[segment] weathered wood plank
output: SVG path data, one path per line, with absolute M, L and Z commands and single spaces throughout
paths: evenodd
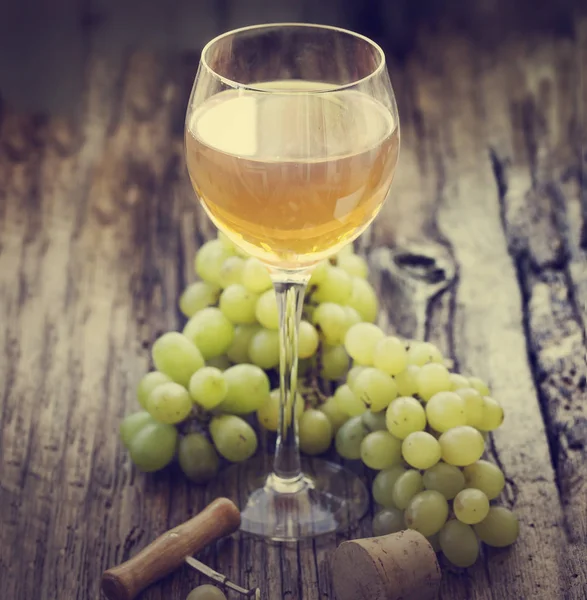
M 94 64 L 87 100 L 87 115 L 80 152 L 64 152 L 61 131 L 50 123 L 41 142 L 29 139 L 30 122 L 8 116 L 3 132 L 14 128 L 15 136 L 3 137 L 3 191 L 2 252 L 0 257 L 3 336 L 9 362 L 2 399 L 2 460 L 10 471 L 3 469 L 2 500 L 14 505 L 12 524 L 2 528 L 2 565 L 22 564 L 23 557 L 35 564 L 31 577 L 23 577 L 11 567 L 5 585 L 10 598 L 87 597 L 96 593 L 102 568 L 131 554 L 140 544 L 171 524 L 185 519 L 186 509 L 168 504 L 170 474 L 150 479 L 136 478 L 120 452 L 116 434 L 117 422 L 134 401 L 132 387 L 146 366 L 146 353 L 140 348 L 131 295 L 133 275 L 145 271 L 150 303 L 156 310 L 158 288 L 168 290 L 172 285 L 153 285 L 153 280 L 174 275 L 166 266 L 177 252 L 169 226 L 172 220 L 158 217 L 158 194 L 165 194 L 174 155 L 170 152 L 169 119 L 175 98 L 164 93 L 159 107 L 151 105 L 153 81 L 160 75 L 140 57 L 129 65 L 130 76 L 121 101 L 122 114 L 117 114 L 116 84 L 122 74 L 119 66 Z M 149 311 L 149 338 L 163 323 L 152 307 Z M 164 328 L 174 316 L 176 292 L 162 305 L 170 307 Z M 154 234 L 142 226 L 141 211 L 145 211 Z M 30 373 L 39 373 L 38 384 L 30 379 Z M 151 241 L 155 251 L 145 251 L 146 242 Z M 73 587 L 70 573 L 80 573 Z M 155 112 L 148 121 L 143 116 L 151 110 Z
M 183 173 L 181 129 L 186 96 L 195 65 L 188 59 L 183 70 L 145 54 L 106 59 L 94 55 L 89 66 L 81 129 L 65 122 L 5 114 L 0 132 L 0 323 L 0 430 L 0 577 L 7 599 L 96 598 L 101 570 L 133 554 L 155 535 L 198 511 L 211 498 L 171 469 L 157 476 L 137 475 L 117 440 L 116 429 L 123 414 L 135 409 L 134 386 L 148 365 L 148 346 L 161 331 L 179 326 L 176 297 L 193 274 L 192 263 L 196 247 L 214 232 L 207 218 L 191 204 L 193 195 Z M 403 153 L 392 197 L 370 233 L 359 242 L 380 270 L 385 323 L 407 334 L 429 335 L 463 369 L 487 378 L 507 410 L 506 425 L 493 436 L 491 452 L 509 476 L 505 501 L 521 515 L 522 537 L 512 550 L 487 552 L 482 562 L 465 574 L 447 569 L 441 596 L 448 599 L 583 598 L 585 586 L 584 374 L 585 326 L 587 169 L 585 126 L 587 47 L 587 21 L 576 24 L 576 34 L 505 41 L 495 57 L 467 37 L 441 31 L 419 38 L 418 49 L 404 64 L 391 65 L 403 121 Z M 309 544 L 278 546 L 232 538 L 205 552 L 202 559 L 240 581 L 265 584 L 268 597 L 310 600 L 333 598 L 328 560 L 340 536 Z M 447 289 L 421 284 L 403 289 L 389 280 L 390 246 L 419 246 L 457 268 L 456 279 Z M 183 598 L 199 578 L 185 569 L 145 593 L 145 599 Z M 370 535 L 370 523 L 365 519 L 357 535 Z M 214 19 L 202 23 L 202 31 L 214 28 Z M 97 47 L 107 51 L 107 36 Z
M 484 565 L 473 569 L 475 579 L 466 596 L 489 593 L 494 597 L 527 597 L 531 592 L 546 597 L 579 597 L 584 591 L 584 568 L 568 569 L 567 560 L 574 564 L 585 559 L 585 545 L 564 551 L 566 540 L 561 526 L 563 521 L 555 483 L 558 478 L 551 465 L 543 420 L 534 385 L 533 364 L 528 362 L 525 344 L 526 319 L 537 313 L 535 306 L 521 306 L 515 264 L 511 263 L 500 221 L 499 195 L 493 177 L 490 151 L 497 124 L 484 125 L 487 118 L 509 115 L 496 99 L 509 102 L 514 78 L 506 82 L 494 79 L 507 70 L 507 56 L 518 56 L 519 64 L 531 74 L 542 72 L 544 55 L 568 61 L 570 43 L 546 45 L 544 53 L 530 61 L 527 48 L 504 44 L 499 60 L 486 60 L 495 67 L 480 91 L 477 73 L 483 70 L 469 41 L 439 38 L 429 41 L 421 61 L 410 64 L 407 70 L 416 90 L 403 99 L 402 123 L 404 140 L 402 160 L 419 146 L 417 161 L 410 155 L 410 180 L 406 181 L 407 168 L 402 163 L 389 205 L 375 227 L 387 227 L 386 240 L 407 244 L 428 237 L 432 242 L 432 253 L 438 253 L 445 238 L 451 246 L 460 276 L 452 300 L 430 302 L 431 335 L 440 345 L 451 350 L 462 370 L 476 372 L 487 378 L 508 412 L 507 424 L 494 435 L 493 453 L 511 480 L 506 500 L 515 506 L 525 528 L 522 539 L 504 562 L 501 553 L 488 553 Z M 567 66 L 552 89 L 569 95 L 550 108 L 555 119 L 567 119 L 572 95 L 579 87 L 579 74 Z M 557 322 L 542 323 L 540 336 L 550 344 L 556 338 Z M 458 583 L 447 577 L 442 594 L 453 599 L 467 582 Z M 529 198 L 522 195 L 519 209 L 521 223 L 528 225 Z M 561 147 L 570 147 L 567 129 L 559 127 Z M 565 349 L 575 362 L 585 361 L 576 347 Z M 399 298 L 386 286 L 392 321 L 394 304 Z M 485 569 L 492 589 L 485 590 L 481 570 Z M 517 123 L 507 122 L 499 131 L 510 133 Z M 584 511 L 582 500 L 564 500 Z M 581 406 L 581 397 L 575 384 L 575 406 Z M 578 498 L 586 496 L 579 485 Z M 432 179 L 437 187 L 426 189 Z M 548 437 L 558 428 L 546 429 Z M 570 467 L 566 455 L 561 463 Z M 577 342 L 582 349 L 583 340 L 578 336 Z M 530 240 L 540 239 L 535 231 Z M 570 477 L 577 486 L 577 474 Z M 529 164 L 527 156 L 520 163 Z M 389 267 L 389 257 L 382 263 Z M 552 373 L 552 362 L 546 368 Z
M 495 79 L 490 78 L 485 89 L 489 105 L 495 106 L 488 123 L 492 131 L 493 159 L 499 189 L 504 228 L 522 292 L 528 350 L 546 427 L 557 486 L 564 512 L 564 531 L 569 542 L 568 554 L 569 586 L 565 591 L 570 598 L 581 598 L 587 588 L 587 575 L 584 564 L 587 551 L 586 512 L 582 505 L 587 493 L 587 477 L 585 471 L 587 428 L 584 411 L 586 397 L 587 366 L 585 360 L 585 309 L 584 284 L 587 273 L 587 256 L 580 246 L 582 184 L 578 176 L 581 169 L 581 148 L 587 138 L 578 91 L 583 69 L 577 45 L 571 41 L 557 44 L 553 40 L 532 51 L 520 46 L 517 53 L 527 55 L 526 67 L 523 71 L 515 66 L 508 70 L 504 83 L 511 91 L 508 107 L 495 93 Z M 521 125 L 516 130 L 505 118 Z
M 505 425 L 493 435 L 495 455 L 510 480 L 508 500 L 514 507 L 522 523 L 521 539 L 504 560 L 502 552 L 486 552 L 484 564 L 491 586 L 491 596 L 521 598 L 533 594 L 542 594 L 546 597 L 561 597 L 565 572 L 564 540 L 559 529 L 560 509 L 544 432 L 544 426 L 527 357 L 519 290 L 501 226 L 498 198 L 488 153 L 485 116 L 491 109 L 478 86 L 479 65 L 465 44 L 458 43 L 444 49 L 445 65 L 444 78 L 440 94 L 443 99 L 439 127 L 439 158 L 444 167 L 448 184 L 440 207 L 439 225 L 451 241 L 460 273 L 454 321 L 455 350 L 462 370 L 478 373 L 490 382 L 496 397 L 502 401 L 508 416 Z

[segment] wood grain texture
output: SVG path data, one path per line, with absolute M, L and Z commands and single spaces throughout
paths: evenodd
M 349 2 L 336 16 L 344 26 L 378 14 L 382 22 L 363 28 L 386 45 L 402 120 L 402 154 L 390 201 L 357 246 L 369 257 L 382 302 L 381 324 L 407 335 L 429 336 L 462 370 L 486 378 L 507 410 L 506 424 L 491 437 L 490 455 L 507 473 L 505 501 L 521 519 L 521 540 L 511 549 L 486 551 L 477 566 L 464 572 L 444 566 L 442 600 L 585 599 L 587 587 L 587 364 L 587 18 L 578 2 L 558 2 L 549 13 L 536 9 L 525 21 L 514 8 L 489 12 L 501 3 L 482 2 L 459 12 L 448 2 L 451 18 L 435 18 L 435 3 L 421 2 L 426 18 L 405 7 L 366 2 L 361 11 Z M 141 51 L 151 12 L 147 7 L 131 39 L 108 34 L 109 3 L 94 4 L 82 30 L 83 94 L 75 110 L 46 117 L 17 110 L 0 84 L 0 284 L 0 597 L 12 600 L 61 600 L 98 598 L 102 570 L 130 557 L 164 531 L 191 517 L 212 499 L 206 491 L 188 484 L 174 467 L 152 477 L 136 474 L 116 435 L 122 416 L 136 409 L 134 386 L 149 366 L 149 345 L 161 332 L 181 325 L 175 299 L 193 275 L 193 258 L 198 247 L 215 229 L 196 205 L 183 166 L 182 121 L 201 40 L 188 40 L 193 5 L 176 1 L 155 43 Z M 262 585 L 269 599 L 334 600 L 329 562 L 343 535 L 297 545 L 271 545 L 235 536 L 198 557 L 247 587 Z M 408 277 L 397 257 L 398 251 L 433 256 L 444 276 L 435 285 Z M 199 579 L 185 567 L 145 593 L 145 600 L 182 599 Z M 209 36 L 221 27 L 242 24 L 237 3 L 226 2 L 227 12 L 199 20 L 198 36 Z M 270 8 L 277 15 L 324 20 L 327 8 L 307 4 L 302 10 Z M 367 518 L 357 535 L 371 535 Z M 273 4 L 258 1 L 259 12 Z

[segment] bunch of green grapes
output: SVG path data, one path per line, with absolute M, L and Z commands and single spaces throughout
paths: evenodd
M 135 464 L 145 472 L 162 469 L 176 457 L 181 468 L 192 481 L 205 482 L 214 477 L 223 458 L 232 462 L 244 461 L 255 453 L 258 443 L 254 425 L 276 432 L 279 423 L 280 397 L 277 389 L 279 357 L 278 308 L 268 269 L 256 259 L 245 256 L 221 234 L 216 239 L 205 243 L 196 254 L 195 271 L 200 279 L 186 288 L 179 299 L 179 308 L 187 319 L 182 332 L 168 332 L 156 340 L 152 348 L 152 361 L 155 369 L 144 376 L 137 387 L 137 397 L 144 411 L 126 417 L 121 427 L 122 440 Z M 310 283 L 299 333 L 300 380 L 310 382 L 311 394 L 297 394 L 294 410 L 302 452 L 318 455 L 328 449 L 338 428 L 349 418 L 324 391 L 334 381 L 345 377 L 349 367 L 349 357 L 343 346 L 344 334 L 354 324 L 376 318 L 378 307 L 375 292 L 366 280 L 367 263 L 350 249 L 319 265 Z
M 465 567 L 474 563 L 479 553 L 479 540 L 493 546 L 511 545 L 518 535 L 518 522 L 509 509 L 489 505 L 503 490 L 505 477 L 498 467 L 482 459 L 486 436 L 503 422 L 503 410 L 482 380 L 450 372 L 440 350 L 431 343 L 404 340 L 387 335 L 373 323 L 378 313 L 377 296 L 368 281 L 367 263 L 349 247 L 314 270 L 306 295 L 299 335 L 299 392 L 286 411 L 286 418 L 295 418 L 301 451 L 312 456 L 333 449 L 346 460 L 361 460 L 369 468 L 379 471 L 373 482 L 373 498 L 382 507 L 372 522 L 375 536 L 413 527 L 424 535 L 455 565 Z M 183 472 L 194 482 L 206 482 L 215 476 L 223 459 L 234 463 L 248 459 L 258 450 L 257 429 L 277 431 L 280 417 L 280 392 L 277 388 L 279 356 L 278 308 L 268 269 L 256 259 L 243 255 L 222 235 L 200 247 L 194 264 L 200 280 L 188 286 L 178 303 L 187 320 L 182 332 L 168 332 L 155 341 L 151 352 L 155 370 L 143 376 L 136 393 L 143 410 L 126 418 L 121 425 L 121 437 L 134 463 L 145 472 L 162 469 L 176 457 Z
M 461 567 L 472 566 L 479 553 L 479 540 L 496 547 L 511 545 L 518 537 L 518 522 L 514 514 L 504 507 L 490 506 L 490 501 L 499 496 L 505 484 L 505 476 L 496 465 L 482 459 L 487 434 L 501 425 L 504 415 L 501 405 L 491 397 L 489 388 L 481 379 L 449 372 L 439 348 L 427 342 L 407 342 L 388 335 L 371 323 L 357 323 L 346 332 L 344 345 L 353 362 L 345 383 L 336 390 L 333 398 L 337 408 L 351 417 L 337 431 L 335 442 L 338 454 L 347 459 L 360 459 L 369 467 L 379 471 L 373 482 L 373 498 L 382 507 L 373 520 L 373 534 L 382 535 L 411 527 L 428 537 L 436 550 L 441 550 L 450 562 Z
M 276 297 L 268 269 L 257 259 L 245 256 L 221 234 L 218 238 L 204 244 L 196 255 L 195 270 L 201 279 L 186 288 L 179 300 L 180 311 L 189 319 L 182 332 L 200 349 L 205 360 L 223 368 L 231 364 L 252 363 L 267 371 L 277 369 L 279 365 L 279 321 Z M 321 379 L 333 381 L 345 377 L 350 360 L 343 347 L 345 333 L 353 324 L 363 321 L 374 321 L 378 312 L 378 304 L 375 292 L 366 279 L 368 272 L 366 261 L 349 249 L 343 251 L 330 261 L 325 261 L 316 268 L 310 281 L 299 332 L 298 348 L 302 374 L 312 367 Z M 213 319 L 214 325 L 208 324 Z

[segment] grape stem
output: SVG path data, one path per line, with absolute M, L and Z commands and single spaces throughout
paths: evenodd
M 201 433 L 210 437 L 208 431 L 208 424 L 212 418 L 212 414 L 201 407 L 194 405 L 190 414 L 187 419 L 177 425 L 178 431 L 183 434 L 194 433 Z
M 305 292 L 310 273 L 297 273 L 294 281 L 278 272 L 273 275 L 279 313 L 280 325 L 280 389 L 281 393 L 278 435 L 274 461 L 274 477 L 279 478 L 280 484 L 286 487 L 295 488 L 302 482 L 302 477 L 294 398 L 296 397 L 297 385 L 298 355 L 298 332 L 303 308 Z
M 314 372 L 314 380 L 317 390 L 317 392 L 323 396 L 326 389 L 326 384 L 325 380 L 320 377 L 323 365 L 323 356 L 324 344 L 321 338 L 319 344 L 316 355 L 316 364 Z
M 304 381 L 300 388 L 300 393 L 305 401 L 305 408 L 311 407 L 312 408 L 317 408 L 326 402 L 328 398 L 321 390 L 317 375 L 315 373 L 311 373 Z
M 320 375 L 322 369 L 323 361 L 322 361 L 324 346 L 322 340 L 320 340 L 316 353 L 314 362 L 305 379 L 305 385 L 308 389 L 310 394 L 314 396 L 315 402 L 312 403 L 314 407 L 325 403 L 329 395 L 331 395 L 331 391 L 329 388 L 329 382 L 325 381 Z M 319 328 L 316 329 L 320 332 Z

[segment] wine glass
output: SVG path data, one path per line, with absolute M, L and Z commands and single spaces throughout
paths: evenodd
M 358 476 L 339 465 L 315 459 L 301 467 L 295 409 L 298 357 L 298 332 L 306 287 L 316 265 L 340 250 L 363 232 L 379 211 L 391 186 L 399 151 L 399 124 L 397 108 L 382 49 L 364 36 L 331 26 L 287 23 L 246 27 L 221 35 L 205 45 L 187 109 L 185 138 L 188 173 L 199 200 L 216 226 L 240 249 L 263 262 L 269 269 L 276 293 L 279 317 L 281 409 L 272 473 L 265 473 L 258 462 L 239 465 L 239 482 L 247 491 L 242 503 L 242 531 L 274 540 L 293 541 L 348 528 L 365 514 L 370 497 Z

